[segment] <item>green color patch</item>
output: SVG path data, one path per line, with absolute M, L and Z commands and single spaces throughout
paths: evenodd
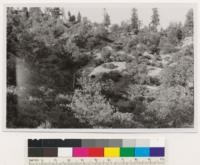
M 122 147 L 124 148 L 120 148 L 120 157 L 134 157 L 134 148 L 128 147 Z

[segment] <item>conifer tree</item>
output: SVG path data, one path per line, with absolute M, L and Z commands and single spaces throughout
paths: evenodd
M 193 20 L 193 9 L 190 9 L 187 14 L 186 17 L 186 19 L 184 27 L 186 35 L 192 35 L 193 33 L 193 29 L 194 25 Z
M 81 14 L 80 13 L 79 11 L 77 17 L 77 22 L 81 22 L 82 18 Z
M 158 9 L 157 8 L 153 8 L 153 10 L 152 8 L 153 14 L 151 18 L 152 19 L 150 24 L 150 28 L 153 32 L 157 32 L 157 28 L 160 23 L 159 24 L 160 20 L 159 18 Z
M 104 10 L 104 18 L 103 22 L 104 26 L 108 27 L 111 23 L 110 21 L 110 17 L 107 12 L 105 8 Z
M 138 9 L 134 8 L 132 10 L 131 22 L 131 26 L 134 33 L 137 34 L 139 31 L 139 21 L 138 17 L 137 10 Z

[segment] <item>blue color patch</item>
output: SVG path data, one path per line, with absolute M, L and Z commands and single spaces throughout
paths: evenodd
M 134 151 L 135 151 L 135 157 L 150 157 L 150 148 L 148 147 L 136 147 Z

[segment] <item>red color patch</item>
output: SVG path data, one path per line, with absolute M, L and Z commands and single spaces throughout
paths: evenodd
M 89 156 L 92 157 L 104 157 L 104 148 L 89 148 Z

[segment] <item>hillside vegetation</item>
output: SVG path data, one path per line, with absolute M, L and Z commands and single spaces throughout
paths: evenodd
M 137 9 L 133 9 L 130 22 L 123 22 L 119 25 L 111 23 L 109 15 L 105 10 L 102 23 L 94 23 L 84 17 L 80 13 L 76 16 L 69 12 L 67 14 L 60 8 L 46 8 L 42 11 L 39 7 L 29 8 L 24 7 L 19 9 L 13 8 L 7 8 L 7 127 L 12 128 L 180 128 L 193 127 L 194 115 L 194 91 L 193 80 L 194 72 L 193 67 L 194 63 L 193 32 L 193 13 L 192 9 L 188 11 L 184 26 L 180 23 L 171 23 L 166 29 L 158 28 L 159 22 L 159 12 L 155 7 L 153 10 L 152 19 L 148 26 L 141 25 L 137 13 Z

